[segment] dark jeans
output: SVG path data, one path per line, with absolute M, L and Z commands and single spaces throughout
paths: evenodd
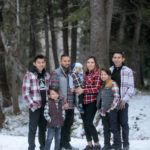
M 71 135 L 71 126 L 73 125 L 74 113 L 74 109 L 67 109 L 69 110 L 65 110 L 65 116 L 64 125 L 62 126 L 61 133 L 61 140 L 60 145 L 63 146 L 69 143 L 71 139 L 70 137 Z
M 40 145 L 40 150 L 44 150 L 45 143 L 45 139 L 46 125 L 46 121 L 43 115 L 43 112 L 44 110 L 45 109 L 41 108 L 39 109 L 34 112 L 32 112 L 29 108 L 29 126 L 28 141 L 29 145 L 28 150 L 34 150 L 35 148 L 35 138 L 37 127 L 39 127 L 38 138 Z
M 106 113 L 106 116 L 102 116 L 102 121 L 104 132 L 104 145 L 110 145 L 110 140 L 111 132 L 113 133 L 114 137 L 114 143 L 116 147 L 121 147 L 121 142 L 120 131 L 118 129 L 118 114 L 116 109 L 111 111 L 109 112 L 111 113 Z
M 83 121 L 84 127 L 86 138 L 88 142 L 93 140 L 92 139 L 92 137 L 95 143 L 98 142 L 98 134 L 94 125 L 93 122 L 97 109 L 96 106 L 96 102 L 94 102 L 89 104 L 85 104 L 83 105 L 84 111 L 83 115 L 82 113 L 81 116 Z
M 125 109 L 119 110 L 118 113 L 119 127 L 119 131 L 121 127 L 122 130 L 122 136 L 123 144 L 124 146 L 129 145 L 129 132 L 128 117 L 128 108 L 129 106 L 126 102 Z
M 53 138 L 54 136 L 55 138 L 55 148 L 53 149 L 58 150 L 59 150 L 60 145 L 61 131 L 61 127 L 49 127 L 48 129 L 47 138 L 45 146 L 45 149 L 43 150 L 50 150 L 51 145 Z
M 82 104 L 83 106 L 84 94 L 82 94 L 78 96 L 79 101 L 78 104 Z

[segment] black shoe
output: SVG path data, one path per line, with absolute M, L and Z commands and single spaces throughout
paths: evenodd
M 94 150 L 93 147 L 94 146 L 91 146 L 87 145 L 84 150 Z
M 111 148 L 113 150 L 122 150 L 121 146 L 120 146 L 113 144 L 112 143 Z
M 100 150 L 111 150 L 111 146 L 110 145 L 106 145 Z
M 129 150 L 129 145 L 124 145 L 122 150 Z
M 95 145 L 93 149 L 94 150 L 101 150 L 101 146 L 99 145 Z
M 62 150 L 72 150 L 72 147 L 70 143 L 65 143 L 67 144 L 63 144 L 61 147 Z

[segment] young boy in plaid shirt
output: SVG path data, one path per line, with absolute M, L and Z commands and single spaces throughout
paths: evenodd
M 47 134 L 47 138 L 44 150 L 50 150 L 51 144 L 54 136 L 55 140 L 55 145 L 54 149 L 57 150 L 61 149 L 60 148 L 61 131 L 61 128 L 63 124 L 64 120 L 64 115 L 62 107 L 62 99 L 63 101 L 64 97 L 60 96 L 58 90 L 59 89 L 51 88 L 50 89 L 48 93 L 49 100 L 47 102 L 45 106 L 44 112 L 44 116 L 47 121 L 47 130 L 48 128 Z
M 29 111 L 29 128 L 28 141 L 29 145 L 28 150 L 35 150 L 35 138 L 37 127 L 39 127 L 39 132 L 38 136 L 40 145 L 40 150 L 44 150 L 45 142 L 45 141 L 46 121 L 43 114 L 44 112 L 44 108 L 45 104 L 48 99 L 47 92 L 49 88 L 50 82 L 50 77 L 49 73 L 46 72 L 45 68 L 46 64 L 45 59 L 43 55 L 38 55 L 34 58 L 33 63 L 33 64 L 29 71 L 24 76 L 22 89 L 23 99 L 28 103 Z

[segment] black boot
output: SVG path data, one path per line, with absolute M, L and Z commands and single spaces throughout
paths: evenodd
M 84 150 L 94 150 L 93 147 L 94 146 L 91 146 L 87 145 Z
M 110 145 L 106 145 L 101 149 L 104 150 L 111 150 L 111 146 Z

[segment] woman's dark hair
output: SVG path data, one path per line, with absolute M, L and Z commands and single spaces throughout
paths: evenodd
M 89 59 L 93 59 L 95 63 L 95 67 L 94 71 L 98 71 L 99 69 L 99 65 L 97 61 L 95 56 L 91 56 L 87 58 L 84 65 L 84 71 L 87 72 L 89 71 L 87 67 L 87 62 Z
M 111 76 L 111 71 L 108 69 L 102 68 L 101 71 L 104 71 L 107 75 Z
M 50 90 L 52 90 L 56 92 L 57 93 L 59 93 L 59 89 L 54 87 L 50 87 L 48 91 L 48 96 L 50 94 Z
M 44 59 L 45 61 L 45 57 L 41 54 L 40 54 L 36 56 L 35 57 L 33 60 L 33 62 L 36 62 L 37 59 Z

